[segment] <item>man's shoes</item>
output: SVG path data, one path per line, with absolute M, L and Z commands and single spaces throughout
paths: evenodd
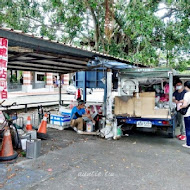
M 176 138 L 179 138 L 177 139 L 181 138 L 182 135 L 180 134 L 181 135 L 177 135 Z
M 96 132 L 96 135 L 100 135 L 100 131 L 99 128 Z
M 84 131 L 78 130 L 77 133 L 80 134 Z
M 181 145 L 186 148 L 190 148 L 190 146 L 189 146 L 186 144 Z
M 75 129 L 73 130 L 77 132 L 77 128 L 76 127 L 72 128 Z
M 182 136 L 178 139 L 184 141 L 186 140 L 186 136 L 184 135 L 180 135 Z

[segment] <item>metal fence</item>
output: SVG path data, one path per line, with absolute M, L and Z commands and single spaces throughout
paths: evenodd
M 45 82 L 41 83 L 37 83 L 33 82 L 31 83 L 32 85 L 33 90 L 34 89 L 45 88 Z
M 8 89 L 9 92 L 22 91 L 22 84 L 20 83 L 13 83 L 9 82 L 7 83 Z M 31 84 L 33 89 L 45 88 L 45 82 L 41 83 L 37 83 L 33 82 Z
M 20 91 L 22 90 L 22 84 L 20 83 L 12 83 L 8 82 L 7 87 L 8 85 L 8 90 L 9 92 Z

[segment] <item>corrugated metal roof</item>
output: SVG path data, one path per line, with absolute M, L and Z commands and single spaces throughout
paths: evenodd
M 72 46 L 67 44 L 49 40 L 42 37 L 38 37 L 28 33 L 24 33 L 21 31 L 5 28 L 0 28 L 0 36 L 8 39 L 9 46 L 8 51 L 9 54 L 8 69 L 20 70 L 33 71 L 50 72 L 55 73 L 63 73 L 61 74 L 67 73 L 90 69 L 89 63 L 95 60 L 96 57 L 98 57 L 109 60 L 133 65 L 135 65 L 123 59 L 98 52 L 94 51 L 90 51 L 77 47 Z M 141 66 L 141 65 L 135 64 Z

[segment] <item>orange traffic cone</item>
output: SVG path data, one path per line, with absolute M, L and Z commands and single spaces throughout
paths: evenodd
M 32 130 L 31 117 L 29 115 L 27 118 L 26 130 L 28 131 Z
M 3 140 L 2 143 L 2 148 L 0 152 L 0 161 L 9 161 L 17 158 L 18 154 L 18 153 L 13 150 L 12 140 L 11 138 L 11 134 L 9 129 L 5 129 L 4 134 Z
M 48 115 L 45 113 L 42 121 L 37 132 L 37 138 L 44 140 L 46 140 L 48 138 L 47 131 L 47 119 Z

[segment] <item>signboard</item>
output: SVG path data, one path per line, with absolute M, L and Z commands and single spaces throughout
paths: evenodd
M 5 38 L 0 38 L 0 100 L 3 99 L 7 99 L 7 94 L 8 96 L 7 89 L 7 70 L 8 54 L 8 40 Z

